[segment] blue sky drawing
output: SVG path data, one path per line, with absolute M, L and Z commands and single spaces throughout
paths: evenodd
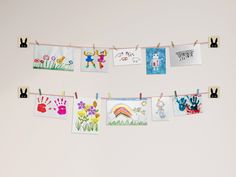
M 146 73 L 149 74 L 166 74 L 166 52 L 165 48 L 147 48 L 146 51 Z M 153 54 L 156 54 L 154 53 L 158 53 L 159 59 L 159 65 L 157 70 L 153 70 L 153 69 L 151 65 L 152 57 L 153 59 Z

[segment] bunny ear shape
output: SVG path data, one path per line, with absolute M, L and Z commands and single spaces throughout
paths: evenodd
M 215 39 L 215 44 L 217 44 L 218 40 L 218 38 Z
M 214 93 L 212 87 L 211 90 L 212 95 Z
M 20 37 L 20 42 L 23 43 L 23 39 L 21 38 Z
M 218 91 L 218 87 L 217 89 L 216 87 L 215 93 L 216 95 Z
M 27 87 L 25 90 L 25 95 L 27 92 Z
M 27 42 L 27 38 L 25 38 L 25 45 Z
M 21 94 L 23 94 L 23 91 L 21 87 L 20 90 Z
M 211 38 L 211 43 L 215 43 L 213 41 L 213 38 Z

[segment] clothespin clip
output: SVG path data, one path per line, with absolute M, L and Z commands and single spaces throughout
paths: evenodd
M 108 92 L 108 99 L 111 99 L 111 94 L 112 93 Z
M 163 92 L 162 91 L 158 100 L 160 101 L 163 96 Z
M 98 94 L 97 92 L 96 94 L 96 100 L 97 100 L 99 95 Z
M 177 91 L 174 91 L 175 98 L 177 98 Z
M 171 42 L 171 46 L 174 47 L 175 46 L 172 40 Z
M 41 97 L 42 93 L 40 87 L 39 90 L 39 94 Z
M 135 49 L 137 52 L 137 50 L 139 46 L 139 44 L 137 44 Z
M 139 96 L 140 100 L 142 100 L 142 93 L 140 93 Z
M 198 88 L 197 90 L 197 95 L 196 93 L 197 97 L 200 93 Z
M 115 46 L 116 45 L 114 45 L 112 46 L 114 50 L 118 50 L 117 49 Z
M 37 40 L 36 39 L 35 42 L 38 46 L 39 44 Z
M 75 98 L 78 99 L 78 95 L 76 91 L 75 94 Z
M 194 47 L 198 42 L 198 41 L 197 39 L 194 43 Z
M 95 44 L 93 44 L 93 50 L 95 50 Z
M 156 47 L 157 48 L 161 47 L 160 46 L 160 42 L 159 42 Z
M 65 97 L 65 91 L 62 91 L 62 95 L 61 93 L 62 97 Z

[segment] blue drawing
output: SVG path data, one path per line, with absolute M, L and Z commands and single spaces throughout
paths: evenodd
M 149 74 L 166 74 L 166 52 L 165 48 L 147 48 L 146 51 L 146 73 Z
M 187 100 L 183 97 L 179 99 L 177 97 L 176 100 L 177 104 L 178 102 L 179 108 L 180 111 L 184 111 L 186 109 L 187 103 L 186 105 Z

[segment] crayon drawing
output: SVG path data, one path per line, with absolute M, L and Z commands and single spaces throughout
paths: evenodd
M 181 66 L 196 65 L 200 65 L 202 62 L 201 57 L 201 53 L 200 44 L 195 44 L 197 45 L 185 45 L 170 47 L 170 62 L 171 66 Z
M 147 48 L 146 51 L 146 73 L 149 74 L 166 74 L 166 49 L 164 48 Z
M 69 71 L 73 71 L 74 69 L 74 51 L 72 48 L 60 47 L 43 46 L 39 45 L 35 45 L 34 51 L 33 66 L 34 69 L 41 69 L 54 70 Z
M 135 49 L 137 48 L 132 48 L 128 49 L 114 49 L 113 51 L 114 65 L 134 65 L 141 64 L 142 60 L 141 53 L 141 49 L 139 48 Z
M 202 96 L 200 95 L 198 95 L 194 94 L 196 95 L 192 95 L 182 96 L 174 97 L 172 98 L 173 102 L 174 115 L 179 116 L 184 115 L 188 115 L 202 113 Z
M 74 133 L 80 133 L 93 134 L 97 134 L 99 130 L 99 125 L 101 114 L 101 101 L 100 99 L 82 98 L 77 98 L 79 99 L 75 99 L 74 104 L 73 124 L 72 131 Z
M 107 72 L 108 70 L 109 65 L 109 61 L 111 57 L 110 54 L 110 50 L 105 48 L 95 48 L 97 49 L 89 48 L 84 48 L 82 49 L 81 58 L 81 71 L 94 72 Z
M 107 100 L 107 124 L 110 125 L 114 126 L 119 125 L 147 125 L 147 99 L 142 99 L 142 100 L 134 98 L 135 99 L 130 99 L 123 98 L 119 99 L 113 99 Z
M 35 116 L 53 117 L 56 118 L 65 118 L 67 115 L 67 99 L 63 97 L 51 96 L 42 95 L 40 96 L 36 96 L 35 101 L 35 105 L 34 112 Z
M 152 120 L 170 120 L 171 116 L 171 99 L 168 97 L 162 97 L 161 99 L 158 97 L 152 97 Z

